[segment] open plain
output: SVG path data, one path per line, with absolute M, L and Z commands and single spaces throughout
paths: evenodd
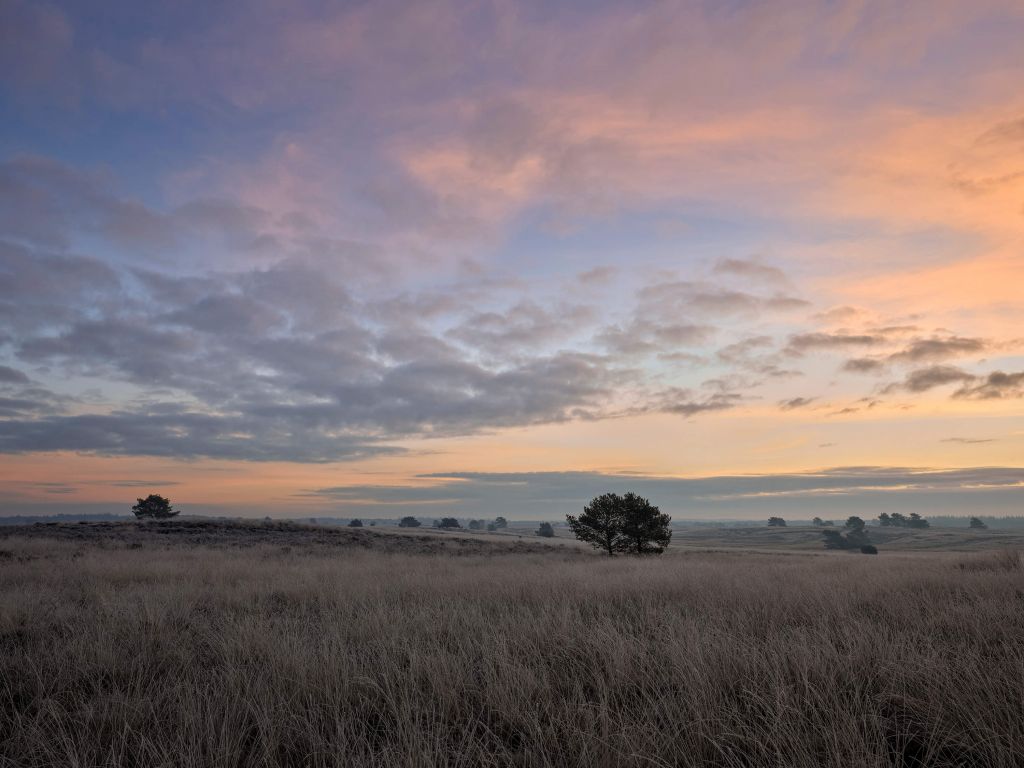
M 1004 549 L 997 531 L 987 552 L 920 550 L 868 556 L 803 549 L 797 540 L 786 554 L 699 549 L 688 536 L 659 558 L 604 557 L 564 541 L 494 536 L 332 529 L 285 524 L 181 522 L 37 526 L 0 531 L 0 765 L 6 766 L 784 766 L 1018 766 L 1024 751 L 1024 579 L 1019 554 Z

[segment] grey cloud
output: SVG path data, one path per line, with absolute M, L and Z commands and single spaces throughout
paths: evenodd
M 781 269 L 758 261 L 733 258 L 728 258 L 717 261 L 714 267 L 714 273 L 732 275 L 751 279 L 758 282 L 777 283 L 786 283 L 787 279 L 785 274 Z
M 805 407 L 816 401 L 816 398 L 798 397 L 782 401 L 779 404 L 780 409 L 785 410 L 792 410 Z
M 721 391 L 705 397 L 697 397 L 691 390 L 672 387 L 658 394 L 646 409 L 650 410 L 689 417 L 704 413 L 723 411 L 737 407 L 744 400 L 741 395 L 733 392 Z
M 977 354 L 988 349 L 990 345 L 988 341 L 976 338 L 949 336 L 913 340 L 902 350 L 884 356 L 855 358 L 847 360 L 841 368 L 846 371 L 857 373 L 879 373 L 887 369 L 890 364 L 901 364 L 940 361 L 959 356 Z M 877 328 L 877 333 L 886 334 L 916 330 L 912 327 Z
M 971 444 L 981 444 L 995 442 L 995 438 L 975 438 L 953 437 L 941 439 L 940 442 L 948 443 Z
M 921 393 L 937 387 L 953 383 L 973 381 L 976 377 L 956 367 L 938 365 L 912 371 L 908 373 L 903 382 L 891 384 L 884 388 L 883 392 L 890 393 L 894 391 L 903 390 L 915 393 Z
M 912 342 L 907 348 L 888 357 L 889 361 L 917 363 L 942 360 L 957 356 L 975 354 L 985 351 L 988 347 L 988 343 L 984 339 L 959 337 L 954 336 L 946 338 L 919 339 Z
M 507 355 L 522 350 L 536 350 L 551 341 L 568 338 L 594 317 L 594 311 L 589 307 L 578 305 L 562 305 L 550 310 L 528 301 L 517 304 L 504 312 L 479 312 L 472 315 L 459 325 L 448 332 L 448 337 L 492 355 Z
M 617 272 L 617 268 L 604 266 L 605 267 L 597 267 L 578 273 L 577 278 L 581 284 L 590 286 L 603 284 L 608 282 Z
M 842 367 L 845 371 L 857 373 L 878 373 L 886 370 L 886 365 L 884 361 L 876 358 L 854 358 L 845 361 Z
M 632 355 L 654 353 L 665 354 L 680 347 L 696 346 L 705 342 L 716 332 L 713 327 L 701 324 L 682 322 L 663 322 L 636 318 L 624 325 L 612 325 L 601 330 L 594 340 L 614 354 L 623 355 Z
M 0 432 L 0 452 L 11 453 L 50 451 L 73 451 L 106 455 L 130 455 L 184 458 L 201 457 L 255 461 L 288 461 L 319 462 L 336 461 L 397 452 L 396 448 L 377 444 L 369 438 L 321 431 L 296 431 L 286 422 L 259 422 L 253 419 L 182 411 L 175 413 L 126 411 L 100 415 L 54 416 L 29 420 L 6 419 Z
M 818 320 L 831 324 L 848 322 L 866 314 L 864 310 L 848 305 L 842 305 L 817 314 L 813 317 Z
M 801 298 L 777 294 L 767 297 L 706 284 L 687 281 L 667 281 L 645 287 L 639 291 L 638 298 L 642 306 L 648 306 L 650 311 L 666 316 L 687 312 L 695 312 L 723 316 L 753 314 L 763 311 L 787 311 L 806 307 L 810 304 Z
M 962 399 L 972 399 L 981 400 L 1007 398 L 1016 398 L 1024 396 L 1024 372 L 1012 373 L 1005 373 L 1001 371 L 996 371 L 984 377 L 970 377 L 964 381 L 979 382 L 973 385 L 967 384 L 954 393 L 954 397 Z
M 24 384 L 29 382 L 29 377 L 21 371 L 4 365 L 0 365 L 0 384 Z
M 870 346 L 883 343 L 886 339 L 879 335 L 813 332 L 790 336 L 786 349 L 789 354 L 800 355 L 808 351 L 840 349 L 856 346 Z
M 762 519 L 774 511 L 807 518 L 825 512 L 832 517 L 889 511 L 962 514 L 964 507 L 1012 513 L 1024 498 L 1024 468 L 974 468 L 951 470 L 918 468 L 847 467 L 804 473 L 766 475 L 733 475 L 696 478 L 680 478 L 592 472 L 539 473 L 443 473 L 421 476 L 416 485 L 392 486 L 355 485 L 319 489 L 311 492 L 335 508 L 352 512 L 373 510 L 375 514 L 423 514 L 423 506 L 442 504 L 456 514 L 469 516 L 502 514 L 510 517 L 553 519 L 576 512 L 593 497 L 609 491 L 622 492 L 632 490 L 646 496 L 677 519 L 736 517 Z

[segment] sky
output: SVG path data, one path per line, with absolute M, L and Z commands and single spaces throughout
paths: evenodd
M 279 517 L 445 515 L 558 520 L 601 492 L 635 490 L 678 519 L 838 516 L 895 511 L 946 514 L 1024 514 L 1024 6 L 1019 0 L 636 2 L 297 1 L 56 3 L 0 0 L 0 514 L 127 512 L 135 496 L 161 492 L 186 513 Z

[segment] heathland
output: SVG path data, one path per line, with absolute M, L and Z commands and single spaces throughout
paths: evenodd
M 679 530 L 664 556 L 605 558 L 561 537 L 548 542 L 515 532 L 500 535 L 331 529 L 276 523 L 237 524 L 176 520 L 170 522 L 65 524 L 0 529 L 0 766 L 827 766 L 1020 766 L 1024 747 L 1024 574 L 1013 534 L 955 532 L 956 541 L 939 539 L 935 530 L 894 533 L 877 556 L 824 551 L 808 529 Z

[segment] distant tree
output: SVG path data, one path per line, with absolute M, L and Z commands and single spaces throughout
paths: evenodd
M 506 519 L 502 516 L 497 516 L 494 521 L 494 524 L 497 529 L 502 529 L 507 528 L 508 524 Z
M 824 530 L 822 533 L 824 545 L 826 549 L 855 549 L 870 545 L 868 534 L 866 529 L 853 527 L 848 529 L 845 535 L 840 531 L 832 529 Z
M 846 539 L 840 531 L 829 529 L 822 532 L 825 549 L 847 549 L 849 545 Z
M 482 520 L 470 520 L 467 527 L 471 530 L 480 530 L 484 528 L 485 522 Z
M 826 527 L 830 527 L 835 525 L 834 521 L 830 520 L 823 520 L 822 522 L 822 526 Z
M 624 509 L 624 522 L 622 533 L 625 538 L 630 541 L 629 551 L 635 554 L 661 554 L 671 541 L 671 517 L 663 513 L 646 499 L 628 491 L 622 498 Z
M 917 513 L 911 513 L 907 522 L 907 526 L 911 528 L 919 529 L 930 528 L 930 523 Z
M 172 509 L 171 504 L 168 498 L 155 494 L 150 494 L 144 499 L 139 497 L 136 504 L 132 506 L 132 511 L 138 519 L 144 519 L 149 518 L 156 519 L 167 519 L 179 514 L 179 511 Z
M 888 527 L 892 525 L 892 521 L 888 513 L 884 512 L 878 515 L 879 524 L 883 527 Z
M 361 519 L 353 519 L 348 523 L 348 527 L 363 527 L 363 523 Z
M 850 516 L 847 520 L 844 527 L 851 530 L 855 530 L 859 531 L 864 529 L 865 525 L 865 521 L 861 518 L 857 516 Z
M 461 528 L 459 521 L 455 518 L 451 517 L 445 517 L 439 522 L 438 527 L 445 529 L 454 529 Z
M 769 517 L 768 522 L 768 526 L 773 527 L 786 527 L 786 522 L 783 518 L 779 517 Z
M 576 538 L 590 544 L 596 549 L 602 550 L 610 556 L 626 550 L 630 544 L 623 539 L 624 516 L 623 499 L 615 493 L 608 493 L 595 498 L 584 508 L 583 513 L 578 517 L 567 515 L 566 520 L 569 527 Z
M 825 523 L 823 519 L 819 517 L 814 517 L 812 520 L 812 525 L 816 527 L 821 527 L 825 525 Z
M 371 521 L 370 524 L 371 528 L 372 527 L 376 526 L 377 522 L 375 521 Z
M 891 526 L 896 527 L 907 527 L 907 518 L 900 513 L 891 513 L 890 518 L 890 522 Z
M 486 530 L 489 532 L 493 532 L 497 530 L 497 525 L 493 522 L 488 522 L 486 526 Z
M 555 533 L 553 526 L 548 522 L 541 522 L 535 534 L 539 536 L 547 538 L 554 537 Z
M 972 529 L 986 529 L 988 528 L 987 524 L 978 517 L 971 517 L 970 520 L 969 527 Z
M 435 519 L 433 522 L 433 527 L 436 528 L 440 528 L 442 527 L 441 522 L 440 520 Z
M 878 550 L 876 546 L 869 544 L 865 544 L 860 546 L 860 552 L 863 554 L 876 555 L 878 554 Z
M 422 526 L 421 525 L 420 521 L 416 518 L 412 516 L 406 516 L 401 519 L 399 523 L 399 527 L 413 528 Z

